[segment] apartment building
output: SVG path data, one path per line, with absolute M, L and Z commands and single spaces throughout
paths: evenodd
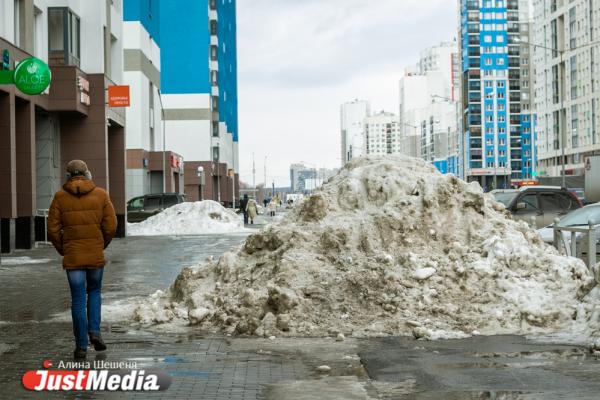
M 537 131 L 538 175 L 550 177 L 584 175 L 586 157 L 600 154 L 600 99 L 599 76 L 600 50 L 599 46 L 600 32 L 600 2 L 589 0 L 534 0 L 535 27 L 533 36 L 535 76 L 535 108 L 537 115 L 536 133 Z
M 456 42 L 443 42 L 438 45 L 430 47 L 422 51 L 417 66 L 407 68 L 399 86 L 399 122 L 401 134 L 400 153 L 421 158 L 430 162 L 444 173 L 453 173 L 463 177 L 461 143 L 458 123 L 459 117 L 457 100 L 459 96 L 458 51 Z
M 531 178 L 535 175 L 535 137 L 534 133 L 535 118 L 532 108 L 531 58 L 529 0 L 459 0 L 460 29 L 459 36 L 461 60 L 461 84 L 462 90 L 461 103 L 464 141 L 466 149 L 466 178 L 470 181 L 477 181 L 487 189 L 508 187 L 516 180 Z
M 160 12 L 159 3 L 142 0 L 124 0 L 123 11 L 123 68 L 124 66 L 123 79 L 130 87 L 130 95 L 134 100 L 126 110 L 126 115 L 128 123 L 126 139 L 127 157 L 126 186 L 126 196 L 128 200 L 134 197 L 152 193 L 173 192 L 184 193 L 183 172 L 184 161 L 182 156 L 163 147 L 162 110 L 160 94 Z
M 365 118 L 371 115 L 370 106 L 369 101 L 355 99 L 353 101 L 342 104 L 340 108 L 341 142 L 341 160 L 342 166 L 354 158 L 359 157 L 366 154 L 366 150 L 364 138 L 364 131 L 363 122 Z
M 0 5 L 0 51 L 8 57 L 9 69 L 14 69 L 20 60 L 34 56 L 50 65 L 52 76 L 51 86 L 43 94 L 33 96 L 22 93 L 13 85 L 0 85 L 0 251 L 9 252 L 16 248 L 24 249 L 31 248 L 35 239 L 43 240 L 44 234 L 43 211 L 49 208 L 52 197 L 65 181 L 65 166 L 68 161 L 76 158 L 85 160 L 92 171 L 95 183 L 109 191 L 119 222 L 117 236 L 125 235 L 125 111 L 120 108 L 109 108 L 106 104 L 106 90 L 109 85 L 122 82 L 123 61 L 122 38 L 122 4 L 120 0 L 87 1 L 83 0 L 1 0 Z
M 296 163 L 290 165 L 290 171 L 291 193 L 303 193 L 311 188 L 311 181 L 314 186 L 314 180 L 317 179 L 317 171 L 315 168 L 307 166 L 303 163 Z
M 382 111 L 364 119 L 364 133 L 366 154 L 371 155 L 377 155 L 396 154 L 400 153 L 400 129 L 398 116 L 389 112 Z
M 184 158 L 184 188 L 187 200 L 211 199 L 229 205 L 239 198 L 239 175 L 237 93 L 236 1 L 232 0 L 184 0 L 176 2 L 160 1 L 160 45 L 161 87 L 166 143 L 167 147 Z

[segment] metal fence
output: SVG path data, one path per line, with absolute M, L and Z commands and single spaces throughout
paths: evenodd
M 554 220 L 554 245 L 559 251 L 563 250 L 567 255 L 580 258 L 585 261 L 590 271 L 594 272 L 593 267 L 596 265 L 598 248 L 596 230 L 600 225 L 594 221 L 588 221 L 588 226 L 572 227 L 558 227 L 559 219 Z M 568 232 L 566 238 L 563 232 Z

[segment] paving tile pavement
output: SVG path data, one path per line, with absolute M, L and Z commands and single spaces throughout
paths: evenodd
M 196 335 L 181 334 L 177 335 L 163 334 L 159 336 L 149 332 L 129 330 L 120 333 L 120 329 L 109 330 L 104 336 L 109 348 L 107 352 L 97 353 L 90 348 L 88 354 L 88 361 L 98 360 L 135 362 L 138 368 L 165 370 L 172 376 L 172 384 L 167 391 L 155 393 L 139 392 L 40 393 L 26 391 L 21 384 L 21 377 L 26 370 L 41 368 L 42 360 L 49 359 L 56 365 L 60 360 L 72 362 L 72 346 L 69 323 L 52 322 L 48 323 L 29 323 L 7 324 L 0 326 L 0 337 L 8 349 L 0 357 L 0 399 L 67 398 L 128 399 L 132 398 L 199 399 L 262 399 L 265 385 L 284 380 L 307 379 L 310 375 L 309 367 L 299 359 L 286 358 L 276 354 L 259 354 L 255 352 L 233 350 L 226 338 L 203 338 Z

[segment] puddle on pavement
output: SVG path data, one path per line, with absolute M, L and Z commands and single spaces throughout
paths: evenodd
M 439 368 L 454 369 L 469 369 L 490 368 L 506 368 L 510 366 L 504 363 L 488 362 L 490 363 L 480 362 L 458 362 L 456 363 L 447 363 L 435 364 L 435 366 Z
M 562 361 L 574 361 L 595 360 L 600 359 L 599 355 L 591 353 L 588 349 L 573 347 L 575 348 L 563 349 L 559 349 L 544 351 L 532 351 L 512 352 L 476 353 L 474 356 L 487 359 L 502 358 L 512 359 L 516 358 L 528 360 L 539 360 Z

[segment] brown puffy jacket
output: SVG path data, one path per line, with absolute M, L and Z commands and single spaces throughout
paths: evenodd
M 64 256 L 63 265 L 64 269 L 98 268 L 105 265 L 104 250 L 113 238 L 116 231 L 117 222 L 115 212 L 109 196 L 105 190 L 95 186 L 92 180 L 78 176 L 71 179 L 63 185 L 63 190 L 56 193 L 50 207 L 48 219 L 48 236 L 58 252 Z

